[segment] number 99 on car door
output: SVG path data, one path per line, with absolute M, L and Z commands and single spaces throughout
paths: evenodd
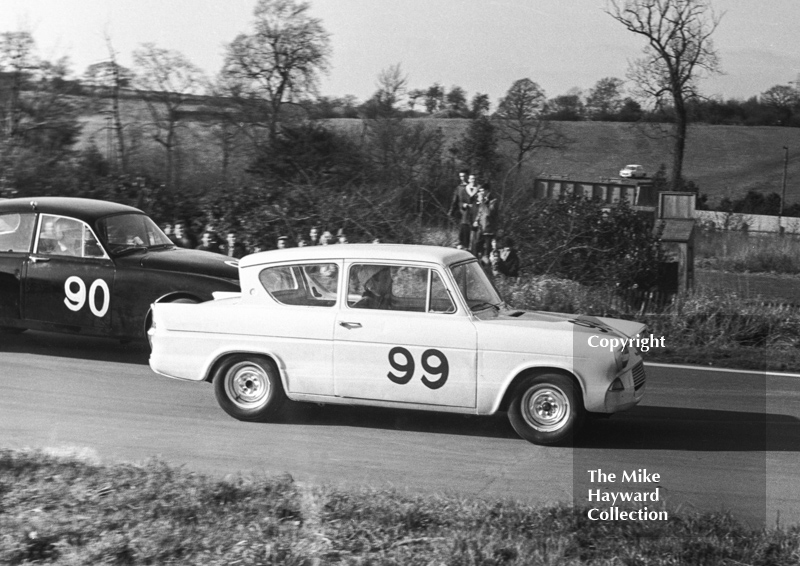
M 446 287 L 445 280 L 437 270 L 421 266 L 353 263 L 348 269 L 347 300 L 337 318 L 334 343 L 334 369 L 335 391 L 337 396 L 394 402 L 419 403 L 444 406 L 476 407 L 476 331 L 469 317 L 459 309 Z

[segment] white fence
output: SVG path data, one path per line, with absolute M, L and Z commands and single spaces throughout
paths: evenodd
M 763 215 L 717 212 L 719 211 L 695 211 L 695 217 L 698 222 L 705 225 L 712 225 L 719 230 L 735 230 L 753 232 L 779 233 L 781 226 L 786 234 L 800 234 L 800 218 L 792 217 L 782 217 Z

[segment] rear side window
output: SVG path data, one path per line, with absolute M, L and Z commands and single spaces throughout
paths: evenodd
M 339 269 L 337 264 L 304 264 L 266 268 L 260 272 L 259 279 L 263 287 L 275 300 L 284 305 L 299 306 L 333 307 L 336 303 L 338 287 L 338 281 Z
M 25 253 L 30 251 L 34 232 L 35 220 L 35 214 L 9 213 L 4 214 L 0 214 L 0 252 L 18 252 Z
M 107 257 L 90 228 L 85 223 L 75 219 L 51 215 L 43 215 L 40 225 L 37 248 L 37 253 L 56 256 L 95 258 Z

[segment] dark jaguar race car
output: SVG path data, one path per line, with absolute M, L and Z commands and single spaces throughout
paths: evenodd
M 130 339 L 146 338 L 152 304 L 158 302 L 199 302 L 210 300 L 213 292 L 239 292 L 238 261 L 215 253 L 178 248 L 144 212 L 126 205 L 89 199 L 58 197 L 38 197 L 0 200 L 0 332 L 18 332 L 31 329 Z

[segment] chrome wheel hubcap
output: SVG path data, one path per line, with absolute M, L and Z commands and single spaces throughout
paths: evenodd
M 226 391 L 232 402 L 241 407 L 251 409 L 263 404 L 268 398 L 270 391 L 270 382 L 264 370 L 260 367 L 248 362 L 241 362 L 231 367 L 228 371 L 226 379 Z
M 567 395 L 560 389 L 551 385 L 529 389 L 522 401 L 523 416 L 528 424 L 535 429 L 542 432 L 550 432 L 563 427 L 570 415 L 570 404 Z

